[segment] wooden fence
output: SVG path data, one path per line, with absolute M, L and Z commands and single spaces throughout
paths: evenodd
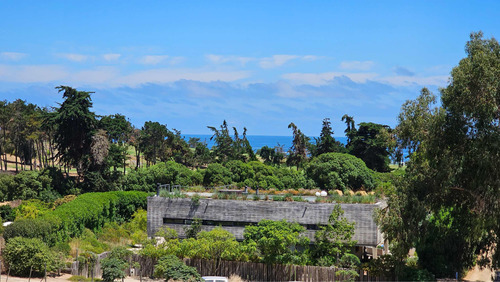
M 229 277 L 234 274 L 240 276 L 243 280 L 250 281 L 345 281 L 350 279 L 345 275 L 338 275 L 335 273 L 341 269 L 330 267 L 311 266 L 291 265 L 271 265 L 260 263 L 233 261 L 196 259 L 183 259 L 187 266 L 195 267 L 202 276 L 222 276 Z M 129 267 L 126 271 L 126 275 L 137 277 L 152 277 L 153 275 L 155 261 L 153 259 L 134 254 L 129 261 Z M 78 262 L 74 262 L 72 268 L 72 274 L 90 277 L 92 272 L 86 267 L 78 267 Z M 357 273 L 360 275 L 355 281 L 375 281 L 384 280 L 377 277 L 371 277 L 361 270 Z M 98 262 L 93 271 L 95 277 L 100 277 L 103 273 Z M 101 253 L 99 260 L 104 257 Z M 140 265 L 136 269 L 134 265 Z

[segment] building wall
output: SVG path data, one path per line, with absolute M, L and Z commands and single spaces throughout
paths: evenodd
M 258 201 L 200 199 L 198 203 L 194 203 L 190 198 L 180 198 L 172 199 L 155 196 L 148 198 L 148 236 L 153 237 L 160 227 L 165 225 L 176 230 L 182 238 L 184 234 L 183 226 L 188 226 L 189 220 L 196 218 L 202 219 L 207 224 L 213 223 L 213 225 L 203 225 L 201 230 L 209 230 L 222 223 L 223 228 L 233 233 L 237 240 L 243 240 L 244 223 L 257 224 L 261 219 L 279 220 L 283 219 L 301 224 L 308 228 L 305 234 L 313 240 L 315 231 L 314 226 L 328 223 L 328 218 L 336 204 L 328 203 Z M 345 217 L 350 221 L 356 222 L 354 240 L 358 241 L 357 246 L 376 246 L 384 241 L 373 219 L 374 210 L 381 207 L 381 203 L 375 204 L 341 204 Z

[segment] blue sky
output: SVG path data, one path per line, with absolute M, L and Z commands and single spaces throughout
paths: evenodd
M 1 1 L 0 9 L 0 99 L 12 100 L 20 98 L 42 106 L 55 106 L 62 98 L 53 87 L 66 85 L 93 92 L 94 111 L 99 115 L 123 113 L 139 128 L 147 120 L 157 121 L 188 134 L 210 134 L 206 125 L 219 126 L 225 118 L 231 126 L 246 127 L 251 135 L 291 135 L 287 125 L 292 121 L 307 135 L 319 136 L 322 118 L 331 117 L 336 136 L 342 136 L 345 125 L 339 120 L 344 113 L 354 116 L 356 122 L 370 121 L 395 126 L 401 105 L 405 100 L 415 98 L 423 86 L 427 87 L 437 94 L 439 87 L 446 86 L 451 69 L 465 56 L 464 46 L 471 32 L 482 30 L 487 38 L 500 36 L 500 1 L 223 1 Z

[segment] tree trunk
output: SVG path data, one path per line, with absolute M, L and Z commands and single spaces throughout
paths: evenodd
M 18 169 L 18 157 L 16 152 L 15 157 L 16 171 L 16 172 L 20 171 Z

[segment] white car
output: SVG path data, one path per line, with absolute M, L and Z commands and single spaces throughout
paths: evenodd
M 206 281 L 204 282 L 227 282 L 229 281 L 227 277 L 215 276 L 205 276 L 201 278 L 204 280 Z

